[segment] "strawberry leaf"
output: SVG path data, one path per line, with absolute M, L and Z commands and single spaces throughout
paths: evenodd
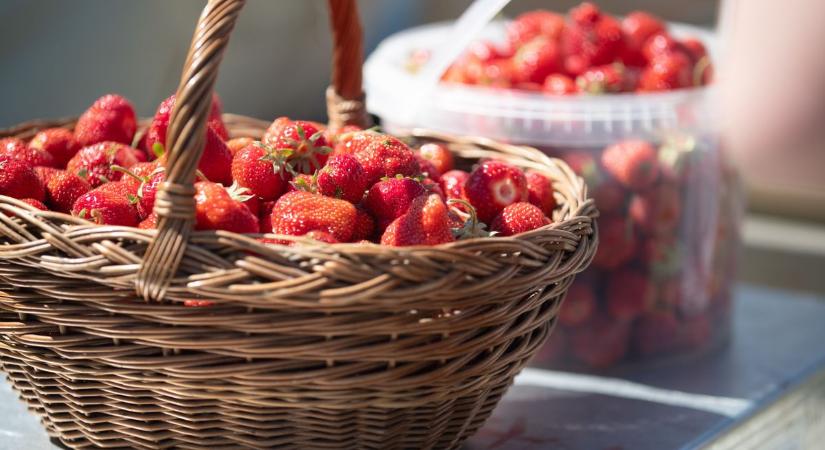
M 162 157 L 165 153 L 165 148 L 163 144 L 159 142 L 155 142 L 152 147 L 152 151 L 156 157 L 157 158 L 158 158 Z

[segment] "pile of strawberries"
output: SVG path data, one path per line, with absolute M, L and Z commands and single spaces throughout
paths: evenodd
M 710 83 L 712 76 L 712 69 L 705 46 L 695 38 L 679 40 L 669 34 L 666 24 L 657 17 L 642 11 L 632 12 L 620 20 L 603 12 L 594 4 L 585 2 L 572 9 L 566 17 L 549 11 L 537 10 L 520 15 L 507 25 L 507 43 L 500 45 L 487 41 L 476 42 L 446 72 L 443 78 L 447 82 L 544 92 L 554 95 L 663 91 L 690 87 Z M 417 51 L 411 56 L 410 68 L 415 69 L 428 58 L 427 52 Z
M 558 318 L 559 325 L 538 360 L 562 362 L 568 365 L 603 368 L 627 358 L 645 357 L 704 348 L 723 332 L 730 305 L 730 281 L 735 274 L 736 218 L 730 215 L 739 208 L 720 197 L 730 189 L 724 185 L 734 176 L 730 170 L 714 166 L 716 158 L 703 151 L 687 150 L 672 141 L 657 145 L 644 140 L 630 139 L 617 142 L 602 149 L 579 149 L 561 150 L 555 153 L 585 179 L 599 211 L 599 247 L 591 265 L 570 287 Z M 702 185 L 717 185 L 722 185 L 713 197 L 702 195 Z M 717 228 L 701 229 L 702 224 L 714 222 Z
M 221 118 L 221 104 L 215 96 L 211 108 L 203 153 L 197 168 L 195 229 L 305 236 L 328 243 L 371 242 L 393 246 L 436 245 L 464 238 L 516 234 L 548 225 L 556 204 L 550 180 L 540 173 L 523 170 L 499 160 L 482 160 L 469 172 L 455 169 L 453 156 L 445 146 L 429 142 L 415 149 L 393 136 L 349 126 L 335 133 L 316 122 L 276 118 L 259 142 L 247 137 L 231 138 Z M 146 132 L 138 136 L 136 114 L 131 104 L 119 95 L 107 95 L 97 100 L 79 119 L 73 131 L 57 128 L 43 130 L 28 142 L 13 138 L 0 139 L 0 194 L 18 198 L 39 209 L 67 213 L 100 224 L 155 228 L 158 220 L 153 211 L 157 189 L 165 180 L 165 141 L 175 97 L 163 100 Z M 267 242 L 284 243 L 273 238 L 260 238 Z

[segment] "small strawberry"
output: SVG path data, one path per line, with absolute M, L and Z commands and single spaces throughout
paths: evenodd
M 658 57 L 676 53 L 680 53 L 686 56 L 685 51 L 680 42 L 675 39 L 666 32 L 660 32 L 649 37 L 644 43 L 642 47 L 642 53 L 645 60 L 649 63 Z
M 612 180 L 607 180 L 595 185 L 592 196 L 595 202 L 597 208 L 601 214 L 617 214 L 624 210 L 628 194 L 620 184 Z
M 597 303 L 595 294 L 591 285 L 585 282 L 577 280 L 569 287 L 563 304 L 558 317 L 560 324 L 569 327 L 575 327 L 585 323 L 596 313 Z
M 493 220 L 490 226 L 491 231 L 497 232 L 503 236 L 510 236 L 522 233 L 539 228 L 550 223 L 550 220 L 546 217 L 539 207 L 527 202 L 518 202 L 506 206 Z
M 152 213 L 139 223 L 138 226 L 139 229 L 157 229 L 157 223 L 158 217 L 156 213 L 152 212 Z
M 198 169 L 209 181 L 223 184 L 227 186 L 232 184 L 232 168 L 233 156 L 224 142 L 213 128 L 209 127 L 207 130 L 206 141 L 203 152 L 198 164 Z
M 599 232 L 599 244 L 592 265 L 598 268 L 610 270 L 618 268 L 632 259 L 637 249 L 637 239 L 631 223 L 626 218 L 619 216 L 606 216 L 598 220 Z
M 364 206 L 368 212 L 381 221 L 391 221 L 407 212 L 414 199 L 426 193 L 426 190 L 422 184 L 414 179 L 398 176 L 399 177 L 388 178 L 373 185 L 369 190 L 364 200 Z
M 548 94 L 555 95 L 569 95 L 577 93 L 577 89 L 576 82 L 571 78 L 562 74 L 551 74 L 545 78 L 542 87 L 542 91 Z
M 375 221 L 371 215 L 359 207 L 356 210 L 356 215 L 354 229 L 351 239 L 352 242 L 358 242 L 362 240 L 369 240 L 373 235 L 375 231 Z
M 150 157 L 154 156 L 153 150 L 157 144 L 167 147 L 166 139 L 167 131 L 176 100 L 174 93 L 162 102 L 158 107 L 151 123 L 145 134 L 145 143 L 143 149 L 146 150 Z M 223 140 L 227 140 L 229 136 L 228 132 L 221 118 L 221 103 L 216 93 L 214 94 L 212 100 L 208 122 L 208 128 L 212 128 L 215 133 Z
M 570 11 L 570 20 L 564 30 L 562 41 L 564 48 L 564 54 L 568 56 L 565 62 L 565 70 L 572 75 L 579 75 L 591 67 L 609 64 L 616 60 L 623 52 L 624 38 L 620 25 L 614 18 L 604 14 L 592 3 L 585 2 Z
M 282 149 L 290 149 L 292 152 L 289 159 L 292 166 L 298 172 L 312 174 L 327 162 L 328 154 L 332 152 L 324 135 L 325 127 L 319 123 L 306 121 L 294 121 L 286 117 L 280 117 L 273 122 L 264 135 L 262 142 L 267 145 L 277 150 Z
M 250 137 L 241 137 L 237 138 L 231 139 L 226 142 L 228 148 L 233 156 L 241 150 L 248 146 L 253 144 L 256 141 Z
M 642 52 L 643 47 L 649 37 L 666 32 L 665 24 L 658 18 L 646 12 L 640 11 L 634 11 L 625 16 L 620 24 L 625 37 L 625 50 L 622 56 L 622 60 L 626 65 L 636 67 L 641 67 L 645 65 L 647 60 Z
M 44 188 L 33 169 L 23 162 L 0 155 L 0 194 L 18 199 L 29 198 L 40 201 L 44 201 L 45 195 Z
M 681 218 L 681 198 L 679 190 L 671 183 L 662 183 L 632 197 L 628 209 L 629 215 L 640 230 L 650 235 L 658 235 L 670 233 L 678 226 Z
M 291 177 L 287 170 L 287 163 L 288 151 L 281 151 L 266 147 L 259 143 L 254 143 L 247 146 L 236 153 L 231 164 L 231 176 L 239 185 L 248 189 L 252 195 L 258 196 L 265 201 L 271 201 L 276 199 L 286 190 Z
M 552 216 L 553 211 L 557 205 L 556 204 L 552 182 L 544 175 L 538 172 L 532 171 L 527 171 L 525 175 L 528 191 L 528 202 L 540 208 L 543 213 L 548 217 Z
M 606 300 L 607 310 L 611 317 L 623 321 L 633 320 L 645 311 L 654 303 L 655 289 L 646 274 L 627 268 L 610 273 L 606 290 Z
M 469 177 L 470 173 L 460 170 L 450 170 L 450 171 L 443 173 L 439 181 L 439 184 L 447 199 L 461 199 L 465 198 L 465 192 L 464 187 L 466 182 Z
M 418 150 L 418 154 L 422 159 L 429 160 L 433 165 L 439 174 L 443 174 L 454 169 L 454 161 L 453 156 L 449 149 L 444 145 L 437 143 L 424 143 Z
M 271 218 L 272 210 L 275 204 L 275 201 L 267 201 L 261 203 L 258 214 L 260 233 L 272 233 L 272 223 Z
M 118 183 L 108 183 L 84 194 L 77 198 L 71 210 L 72 215 L 91 221 L 99 225 L 110 225 L 137 226 L 140 221 L 135 207 L 126 196 L 114 189 Z
M 648 142 L 636 139 L 628 139 L 608 146 L 602 154 L 601 161 L 604 168 L 609 173 L 622 185 L 634 191 L 641 191 L 652 185 L 657 179 L 660 171 L 658 158 L 656 149 Z
M 561 48 L 558 43 L 552 40 L 542 37 L 538 37 L 520 47 L 512 59 L 513 69 L 513 79 L 519 82 L 526 82 L 539 84 L 543 83 L 546 77 L 553 73 L 559 72 L 563 69 Z
M 476 210 L 481 221 L 488 223 L 505 207 L 514 203 L 527 201 L 528 197 L 527 181 L 523 172 L 514 166 L 500 161 L 484 161 L 475 168 L 465 183 L 465 194 L 466 198 Z
M 158 167 L 148 174 L 144 175 L 139 175 L 128 169 L 119 167 L 115 167 L 115 169 L 124 173 L 128 176 L 121 182 L 126 184 L 130 190 L 134 189 L 137 209 L 140 217 L 144 219 L 152 213 L 154 206 L 158 187 L 165 179 L 165 171 L 162 167 Z M 152 163 L 143 163 L 147 165 Z
M 0 139 L 0 157 L 5 157 L 18 160 L 30 167 L 41 166 L 53 167 L 56 165 L 53 156 L 49 153 L 29 146 L 21 140 L 16 138 L 11 137 Z
M 421 176 L 426 177 L 432 180 L 436 180 L 440 179 L 441 173 L 435 166 L 432 162 L 433 161 L 423 158 L 419 153 L 415 153 L 415 157 L 418 162 L 420 168 L 420 172 Z
M 70 213 L 74 204 L 80 196 L 90 191 L 91 187 L 87 181 L 72 172 L 64 171 L 58 171 L 51 175 L 45 185 L 46 189 L 46 200 L 51 208 L 56 211 L 66 213 Z
M 251 213 L 249 209 L 231 195 L 224 186 L 216 183 L 203 181 L 195 183 L 196 219 L 196 230 L 224 230 L 239 233 L 259 233 L 258 218 Z
M 353 235 L 357 213 L 355 206 L 346 201 L 302 191 L 286 193 L 278 199 L 273 208 L 271 216 L 272 233 L 286 235 L 301 236 L 311 231 L 321 231 L 328 232 L 340 242 L 348 242 Z
M 118 95 L 110 94 L 99 98 L 79 117 L 74 130 L 74 138 L 80 148 L 103 142 L 113 142 L 130 145 L 137 129 L 137 119 L 133 105 L 128 100 Z
M 354 204 L 359 203 L 364 197 L 366 191 L 369 186 L 365 171 L 356 158 L 351 155 L 342 154 L 333 156 L 328 160 L 327 165 L 317 172 L 316 177 L 316 184 L 318 188 L 318 192 L 327 196 L 342 199 Z
M 572 330 L 570 349 L 574 358 L 590 368 L 599 369 L 607 368 L 622 359 L 627 353 L 629 347 L 630 331 L 629 323 L 615 320 L 602 314 L 596 316 L 584 326 L 578 327 Z
M 448 208 L 440 198 L 434 194 L 417 197 L 410 206 L 407 212 L 394 220 L 386 229 L 381 237 L 381 244 L 393 246 L 429 245 L 435 245 L 455 241 L 449 225 Z
M 382 135 L 380 139 L 375 139 L 362 150 L 354 154 L 355 157 L 365 170 L 368 185 L 374 184 L 383 177 L 393 177 L 399 174 L 403 176 L 414 176 L 420 173 L 420 168 L 411 149 L 403 142 L 393 136 Z
M 563 16 L 555 13 L 543 10 L 537 10 L 524 13 L 516 17 L 513 21 L 508 24 L 506 29 L 508 40 L 511 46 L 515 48 L 540 36 L 556 41 L 560 39 L 565 25 Z
M 66 163 L 72 158 L 79 148 L 74 139 L 74 134 L 70 130 L 63 128 L 51 128 L 38 132 L 29 143 L 29 147 L 51 154 L 57 167 L 65 167 Z
M 624 76 L 625 71 L 623 66 L 620 62 L 611 64 L 594 67 L 588 69 L 576 78 L 576 84 L 579 92 L 595 95 L 622 92 L 626 84 Z
M 643 92 L 671 90 L 693 86 L 693 67 L 688 57 L 683 52 L 675 52 L 661 55 L 660 55 L 651 60 L 649 65 L 643 70 L 640 76 L 638 90 Z
M 68 162 L 66 170 L 78 175 L 87 180 L 93 188 L 107 182 L 120 180 L 124 174 L 113 169 L 112 166 L 130 167 L 138 162 L 134 156 L 132 147 L 114 142 L 102 142 L 83 148 Z

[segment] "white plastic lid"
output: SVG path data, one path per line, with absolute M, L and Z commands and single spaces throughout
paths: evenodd
M 384 40 L 370 56 L 365 65 L 365 86 L 368 110 L 381 118 L 383 126 L 390 132 L 419 127 L 461 135 L 479 135 L 499 140 L 541 146 L 583 147 L 607 145 L 619 139 L 633 137 L 657 139 L 665 131 L 704 132 L 713 129 L 713 119 L 709 101 L 715 90 L 709 86 L 656 93 L 634 94 L 554 96 L 533 92 L 443 83 L 432 86 L 425 85 L 406 69 L 406 61 L 413 50 L 430 49 L 442 44 L 450 29 L 450 23 L 440 23 L 415 28 L 398 33 Z M 670 30 L 677 37 L 695 36 L 705 43 L 714 58 L 713 34 L 700 28 L 678 24 L 670 24 Z M 479 37 L 496 42 L 504 42 L 504 22 L 496 22 L 489 25 Z

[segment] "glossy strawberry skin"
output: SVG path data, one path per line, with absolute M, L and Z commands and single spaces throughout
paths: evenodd
M 285 193 L 275 204 L 271 213 L 272 233 L 296 236 L 302 236 L 311 231 L 323 231 L 331 234 L 340 242 L 348 242 L 352 237 L 355 225 L 356 215 L 356 207 L 349 202 L 320 195 L 301 191 Z
M 516 47 L 532 40 L 537 37 L 542 36 L 552 40 L 557 40 L 561 37 L 565 24 L 564 17 L 558 14 L 552 12 L 541 10 L 537 10 L 524 13 L 518 16 L 511 22 L 507 26 L 507 36 L 511 46 Z
M 317 172 L 317 177 L 316 182 L 319 193 L 330 197 L 342 199 L 354 204 L 358 203 L 363 199 L 368 186 L 368 182 L 365 171 L 356 158 L 350 155 L 335 155 L 328 159 L 327 165 Z
M 165 181 L 165 172 L 161 170 L 157 170 L 146 178 L 138 187 L 136 196 L 138 197 L 137 209 L 141 219 L 145 219 L 152 213 L 154 206 L 158 188 L 161 183 Z
M 644 92 L 673 90 L 692 86 L 693 81 L 692 76 L 693 67 L 688 57 L 683 52 L 675 52 L 657 56 L 650 61 L 649 65 L 642 70 L 639 82 L 638 90 Z
M 223 184 L 226 186 L 232 185 L 232 175 L 231 170 L 233 157 L 225 143 L 213 128 L 209 127 L 207 130 L 206 141 L 203 152 L 198 164 L 198 168 L 209 181 Z
M 555 41 L 539 37 L 519 48 L 512 60 L 513 64 L 514 79 L 518 82 L 534 83 L 539 84 L 543 83 L 547 76 L 553 73 L 563 70 L 561 49 Z
M 18 199 L 31 198 L 42 202 L 45 198 L 45 193 L 44 188 L 38 177 L 32 168 L 21 161 L 9 158 L 5 156 L 0 156 L 0 194 Z
M 478 165 L 469 176 L 465 184 L 465 193 L 466 199 L 476 210 L 479 219 L 484 223 L 488 223 L 507 206 L 514 203 L 527 201 L 528 197 L 527 181 L 523 172 L 514 166 L 500 161 L 485 161 Z
M 453 235 L 449 225 L 448 208 L 436 194 L 420 196 L 414 200 L 406 213 L 393 220 L 382 234 L 381 244 L 392 246 L 432 245 L 437 245 L 454 241 Z
M 571 95 L 577 93 L 578 90 L 575 81 L 571 78 L 562 74 L 552 74 L 546 77 L 542 85 L 542 91 L 551 95 Z
M 620 183 L 629 189 L 636 191 L 641 191 L 652 185 L 658 178 L 660 170 L 657 152 L 653 145 L 646 141 L 635 139 L 628 139 L 608 146 L 602 154 L 601 161 L 604 168 L 610 174 Z
M 511 236 L 533 230 L 541 227 L 550 223 L 550 221 L 544 214 L 539 207 L 527 202 L 518 202 L 507 206 L 494 218 L 490 225 L 490 230 L 498 232 L 501 236 Z
M 124 174 L 114 170 L 110 166 L 116 165 L 128 168 L 138 162 L 134 155 L 131 147 L 114 142 L 101 142 L 96 144 L 82 148 L 77 153 L 67 164 L 68 171 L 81 176 L 85 171 L 85 178 L 92 187 L 96 187 L 108 181 L 119 181 Z
M 115 183 L 108 184 L 94 189 L 78 197 L 73 206 L 71 211 L 72 215 L 86 219 L 100 225 L 108 225 L 135 226 L 139 225 L 139 219 L 136 208 L 130 202 L 126 197 L 106 188 L 107 186 Z
M 280 117 L 273 122 L 263 136 L 262 142 L 268 146 L 277 149 L 290 149 L 294 152 L 290 158 L 290 162 L 295 170 L 301 173 L 311 174 L 325 165 L 331 149 L 324 133 L 325 127 L 321 124 L 315 122 L 296 120 L 292 120 L 286 117 Z
M 361 131 L 354 131 L 346 133 L 341 133 L 337 135 L 333 154 L 355 154 L 364 151 L 372 142 L 382 138 L 384 135 L 378 133 L 370 130 L 363 130 Z
M 391 178 L 378 182 L 370 188 L 364 200 L 364 205 L 369 213 L 380 220 L 390 221 L 404 214 L 410 206 L 414 199 L 426 193 L 426 190 L 423 185 L 414 179 L 402 177 L 403 178 Z
M 525 175 L 528 191 L 528 202 L 538 207 L 547 217 L 551 217 L 556 205 L 552 183 L 549 178 L 539 172 L 531 171 L 527 171 Z
M 138 225 L 138 229 L 156 229 L 157 225 L 158 217 L 156 213 L 152 212 L 151 214 L 141 221 Z
M 223 230 L 238 233 L 257 233 L 259 229 L 257 217 L 251 213 L 249 209 L 240 202 L 232 198 L 224 186 L 210 182 L 195 182 L 196 220 L 195 229 L 200 230 Z
M 433 164 L 439 175 L 443 174 L 454 169 L 454 159 L 450 150 L 444 145 L 437 143 L 425 143 L 419 148 L 418 153 L 422 159 L 428 160 Z
M 73 205 L 80 196 L 90 191 L 91 187 L 87 181 L 72 172 L 64 171 L 58 171 L 50 176 L 46 184 L 46 201 L 53 210 L 65 213 L 70 213 Z
M 11 137 L 0 139 L 0 157 L 4 157 L 18 160 L 30 167 L 40 166 L 53 167 L 57 166 L 53 156 L 47 152 L 35 148 L 29 147 L 26 143 L 19 139 Z
M 469 173 L 461 170 L 452 170 L 442 174 L 439 184 L 447 199 L 465 199 L 465 194 L 464 188 L 466 182 L 470 175 Z
M 103 142 L 115 142 L 128 145 L 131 143 L 137 128 L 137 120 L 134 108 L 130 102 L 119 95 L 110 94 L 102 97 L 95 101 L 92 106 L 82 114 L 75 125 L 74 138 L 78 146 L 84 147 Z
M 286 189 L 291 178 L 284 165 L 279 165 L 274 151 L 265 148 L 257 144 L 251 144 L 236 153 L 232 161 L 231 168 L 232 178 L 241 186 L 248 189 L 250 194 L 260 197 L 263 201 L 271 201 L 277 199 Z
M 48 153 L 53 157 L 55 167 L 65 167 L 68 161 L 72 158 L 79 148 L 74 139 L 74 135 L 70 130 L 63 128 L 51 128 L 40 131 L 36 134 L 28 144 L 31 148 Z
M 646 42 L 650 37 L 660 33 L 667 32 L 664 23 L 658 18 L 646 12 L 640 11 L 634 11 L 625 16 L 621 22 L 621 27 L 625 37 L 625 50 L 622 56 L 622 60 L 626 65 L 636 67 L 641 67 L 645 65 L 647 60 L 642 50 Z
M 616 60 L 623 53 L 624 39 L 619 23 L 613 18 L 600 12 L 593 4 L 584 3 L 570 11 L 571 20 L 567 23 L 563 37 L 564 53 L 567 57 L 565 64 L 566 71 L 573 75 L 579 75 L 590 67 L 608 64 Z
M 383 135 L 379 138 L 374 139 L 362 150 L 353 154 L 365 171 L 369 186 L 376 183 L 383 177 L 393 177 L 397 175 L 408 176 L 414 176 L 420 173 L 420 167 L 411 149 L 403 142 L 391 136 Z

